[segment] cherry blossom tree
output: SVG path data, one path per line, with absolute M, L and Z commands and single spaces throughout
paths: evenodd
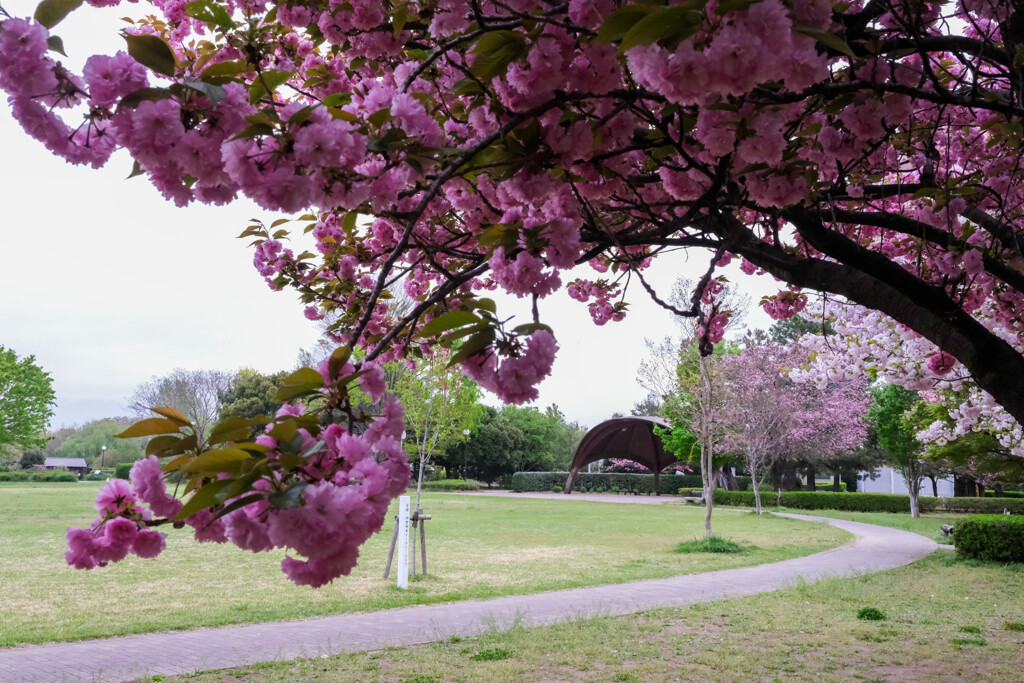
M 806 351 L 797 345 L 780 346 L 770 342 L 758 343 L 749 338 L 745 349 L 738 355 L 725 356 L 722 360 L 722 392 L 724 396 L 717 418 L 725 433 L 723 441 L 726 449 L 741 451 L 752 478 L 757 512 L 761 515 L 760 488 L 773 462 L 780 458 L 812 455 L 825 461 L 848 453 L 863 444 L 867 435 L 861 416 L 868 410 L 867 381 L 862 377 L 830 382 L 823 385 L 810 381 L 794 382 L 789 373 L 806 361 Z
M 143 426 L 132 433 L 165 429 L 169 469 L 194 468 L 186 517 L 257 509 L 254 521 L 287 518 L 292 526 L 272 537 L 322 568 L 346 569 L 351 547 L 332 546 L 330 562 L 304 540 L 303 511 L 327 488 L 340 497 L 365 488 L 366 479 L 348 479 L 351 440 L 387 452 L 399 408 L 394 406 L 368 441 L 349 432 L 347 385 L 375 376 L 374 365 L 414 354 L 421 344 L 456 345 L 452 360 L 482 387 L 515 404 L 532 400 L 557 351 L 555 333 L 541 321 L 541 300 L 562 286 L 588 307 L 597 325 L 624 318 L 626 286 L 640 286 L 674 312 L 697 319 L 704 355 L 722 338 L 729 316 L 714 294 L 723 265 L 738 257 L 746 273 L 765 272 L 790 285 L 763 303 L 776 318 L 801 312 L 808 289 L 832 293 L 882 313 L 943 349 L 935 367 L 963 367 L 981 391 L 1016 421 L 1024 420 L 1021 245 L 1023 77 L 1019 66 L 1024 10 L 1017 1 L 899 2 L 892 0 L 696 0 L 632 3 L 615 0 L 414 0 L 390 3 L 332 0 L 314 6 L 253 0 L 155 1 L 159 15 L 137 17 L 124 32 L 127 52 L 91 56 L 77 75 L 61 64 L 62 41 L 52 31 L 80 0 L 44 0 L 31 20 L 13 16 L 0 23 L 0 82 L 15 118 L 51 152 L 79 165 L 101 166 L 120 148 L 132 155 L 135 169 L 178 205 L 249 197 L 266 210 L 291 216 L 251 226 L 256 267 L 274 289 L 296 288 L 311 318 L 336 313 L 331 332 L 340 349 L 322 372 L 298 371 L 282 397 L 312 399 L 314 410 L 282 415 L 274 440 L 228 456 L 181 423 Z M 77 560 L 115 559 L 135 528 L 151 554 L 155 521 L 120 494 L 103 497 L 104 525 L 74 536 Z M 678 307 L 655 292 L 643 274 L 651 262 L 681 248 L 708 250 L 708 268 L 687 305 Z M 534 302 L 532 320 L 510 322 L 483 293 L 495 287 Z M 399 285 L 418 303 L 398 316 L 387 302 Z M 314 246 L 297 254 L 288 238 L 309 231 Z M 389 475 L 372 498 L 401 488 Z M 358 517 L 358 538 L 378 517 Z M 596 276 L 568 272 L 577 264 L 593 267 Z M 366 352 L 348 369 L 355 346 Z M 113 552 L 88 545 L 100 537 Z M 87 0 L 106 7 L 119 0 Z

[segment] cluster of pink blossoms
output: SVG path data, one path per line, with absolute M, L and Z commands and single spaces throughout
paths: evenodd
M 504 357 L 499 361 L 497 354 L 493 352 L 476 354 L 462 363 L 464 373 L 484 388 L 494 393 L 506 403 L 519 404 L 534 400 L 540 395 L 536 385 L 549 375 L 558 347 L 554 337 L 546 330 L 540 329 L 532 333 L 520 355 Z
M 330 424 L 314 435 L 302 428 L 297 430 L 299 453 L 311 453 L 294 471 L 274 466 L 243 495 L 257 495 L 260 499 L 217 517 L 217 508 L 205 508 L 180 520 L 192 527 L 199 542 L 229 542 L 256 553 L 283 547 L 302 557 L 286 556 L 281 569 L 296 584 L 318 587 L 350 572 L 356 563 L 359 546 L 382 527 L 391 500 L 406 489 L 409 479 L 407 455 L 400 442 L 404 424 L 402 407 L 394 397 L 384 398 L 383 413 L 361 434 L 353 434 L 340 424 Z M 145 558 L 155 557 L 163 550 L 166 536 L 149 526 L 177 518 L 184 504 L 167 491 L 160 459 L 153 454 L 133 465 L 129 482 L 113 479 L 101 489 L 95 504 L 102 516 L 87 529 L 68 529 L 68 563 L 77 568 L 88 569 L 123 559 L 129 552 Z M 375 400 L 380 400 L 385 391 L 381 368 L 372 366 L 360 378 L 360 387 Z M 279 463 L 283 445 L 267 433 L 255 439 L 269 462 Z M 297 486 L 302 500 L 277 508 L 274 494 Z M 285 405 L 278 413 L 279 422 L 304 414 L 302 405 Z M 244 496 L 240 495 L 222 502 L 225 508 Z M 341 369 L 341 377 L 355 370 L 350 364 Z M 327 372 L 326 360 L 321 371 Z
M 596 325 L 603 325 L 610 321 L 622 321 L 625 317 L 625 310 L 620 306 L 616 306 L 612 299 L 620 295 L 620 288 L 603 280 L 593 281 L 578 279 L 567 285 L 567 293 L 571 298 L 584 303 L 594 299 L 588 306 L 591 317 Z

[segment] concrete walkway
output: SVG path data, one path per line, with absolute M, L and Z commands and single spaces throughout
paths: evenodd
M 233 667 L 271 660 L 281 660 L 438 641 L 453 635 L 468 636 L 515 625 L 534 626 L 572 619 L 627 614 L 658 607 L 675 607 L 775 590 L 793 585 L 799 577 L 809 582 L 828 576 L 860 575 L 906 565 L 935 551 L 937 544 L 924 536 L 899 530 L 843 520 L 786 513 L 794 519 L 825 522 L 855 534 L 855 539 L 844 546 L 808 556 L 764 565 L 617 584 L 486 600 L 401 608 L 372 613 L 349 614 L 307 620 L 148 634 L 107 639 L 0 649 L 0 681 L 11 683 L 54 681 L 130 681 L 155 674 L 177 674 Z

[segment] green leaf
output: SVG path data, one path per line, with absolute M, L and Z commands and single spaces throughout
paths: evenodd
M 211 84 L 190 76 L 185 76 L 182 80 L 182 85 L 201 93 L 209 98 L 214 106 L 218 104 L 227 94 L 225 89 L 219 85 Z
M 466 78 L 455 83 L 451 90 L 452 93 L 459 96 L 468 96 L 483 93 L 483 90 L 477 81 Z
M 47 43 L 50 50 L 58 53 L 66 57 L 68 56 L 64 48 L 62 39 L 56 35 L 52 35 L 47 38 Z
M 275 508 L 282 509 L 301 507 L 302 503 L 301 494 L 308 485 L 308 482 L 299 479 L 286 490 L 274 492 L 267 497 L 268 503 Z
M 324 377 L 318 372 L 310 368 L 301 368 L 284 379 L 275 397 L 275 401 L 285 401 L 320 390 L 324 387 Z
M 217 497 L 220 492 L 233 483 L 231 480 L 213 480 L 200 487 L 185 504 L 182 509 L 175 517 L 176 520 L 182 520 L 195 513 L 203 509 L 208 508 L 221 502 Z
M 138 62 L 149 68 L 154 72 L 168 76 L 174 76 L 176 68 L 176 59 L 173 51 L 164 40 L 154 35 L 145 34 L 137 35 L 123 33 L 122 35 L 126 42 L 129 54 Z
M 337 348 L 332 353 L 328 362 L 328 368 L 329 376 L 336 377 L 344 366 L 348 361 L 351 355 L 352 350 L 351 346 L 345 345 Z
M 476 56 L 470 69 L 471 73 L 486 82 L 505 73 L 509 64 L 524 55 L 527 49 L 524 35 L 518 31 L 508 30 L 488 32 L 478 40 L 473 50 Z
M 529 335 L 538 330 L 545 330 L 553 335 L 553 331 L 551 327 L 543 323 L 530 323 L 526 324 L 520 325 L 512 329 L 514 334 L 524 336 Z
M 206 473 L 237 472 L 240 468 L 240 463 L 252 457 L 251 453 L 239 448 L 228 447 L 228 448 L 215 449 L 204 452 L 184 467 L 183 471 L 190 473 L 202 472 Z
M 485 310 L 493 314 L 496 314 L 496 304 L 493 299 L 487 298 L 481 298 L 475 301 L 474 307 L 478 309 Z
M 434 337 L 449 330 L 469 324 L 482 322 L 480 317 L 474 313 L 468 311 L 458 310 L 454 310 L 443 314 L 433 319 L 421 327 L 418 334 L 422 338 L 427 338 Z
M 135 423 L 119 434 L 114 437 L 123 439 L 158 435 L 163 434 L 175 434 L 179 433 L 180 424 L 172 420 L 164 418 L 148 418 Z
M 215 26 L 226 29 L 231 29 L 236 27 L 236 23 L 232 20 L 230 13 L 222 6 L 212 0 L 195 0 L 186 4 L 185 11 L 186 15 Z
M 190 421 L 186 416 L 176 409 L 168 407 L 156 407 L 154 408 L 150 408 L 150 410 L 172 421 L 179 423 L 179 426 L 190 426 Z
M 187 453 L 165 464 L 161 469 L 165 472 L 173 472 L 178 470 L 187 465 L 195 456 L 191 453 Z M 159 438 L 166 438 L 164 437 L 156 437 Z
M 281 444 L 287 444 L 294 438 L 297 432 L 298 426 L 294 420 L 286 420 L 276 425 L 267 434 L 275 439 Z
M 253 82 L 249 89 L 249 99 L 250 103 L 255 103 L 262 98 L 276 91 L 277 87 L 288 81 L 294 73 L 293 71 L 271 70 L 266 70 L 261 73 Z
M 495 224 L 483 230 L 477 240 L 480 245 L 487 248 L 496 248 L 500 246 L 508 249 L 514 247 L 518 242 L 519 234 L 519 230 L 517 226 L 505 224 Z
M 207 442 L 212 445 L 229 441 L 245 441 L 249 438 L 251 427 L 271 421 L 271 417 L 259 416 L 249 419 L 238 417 L 230 417 L 221 421 L 214 426 Z
M 857 58 L 849 44 L 839 37 L 832 33 L 812 27 L 798 25 L 793 27 L 793 31 L 813 38 L 824 45 L 851 58 Z
M 450 367 L 483 350 L 493 342 L 495 338 L 495 332 L 493 328 L 488 329 L 472 336 L 464 343 L 459 348 L 450 358 L 448 365 Z
M 226 79 L 236 77 L 254 70 L 254 67 L 247 62 L 239 60 L 237 61 L 228 61 L 215 63 L 205 68 L 199 77 L 205 80 L 214 78 L 219 79 Z
M 478 324 L 464 327 L 444 335 L 438 338 L 438 343 L 443 347 L 450 348 L 455 341 L 464 337 L 487 329 L 491 324 L 487 322 L 483 322 Z
M 69 14 L 83 4 L 83 0 L 43 0 L 37 7 L 34 14 L 34 19 L 40 24 L 50 30 L 59 23 Z M 59 51 L 63 54 L 63 50 Z
M 639 22 L 656 9 L 651 7 L 636 5 L 626 5 L 613 12 L 601 25 L 594 40 L 595 43 L 607 43 L 619 41 Z
M 250 495 L 239 498 L 216 513 L 211 521 L 212 522 L 238 509 L 264 500 L 264 496 L 261 494 L 252 494 Z
M 673 6 L 649 14 L 636 23 L 623 37 L 620 45 L 619 50 L 624 51 L 637 46 L 653 44 L 661 40 L 672 38 L 676 41 L 681 41 L 697 33 L 703 25 L 703 15 L 698 11 L 682 6 Z
M 168 89 L 164 88 L 146 87 L 132 92 L 122 98 L 117 107 L 119 112 L 122 108 L 128 109 L 137 107 L 143 101 L 156 101 L 164 99 L 170 99 L 173 95 Z
M 185 450 L 183 446 L 184 439 L 174 435 L 161 435 L 150 439 L 146 446 L 146 455 L 156 455 L 160 457 L 182 453 Z

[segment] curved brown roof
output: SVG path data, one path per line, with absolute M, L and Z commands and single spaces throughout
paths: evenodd
M 676 456 L 665 450 L 662 439 L 653 433 L 653 426 L 670 427 L 669 423 L 662 418 L 650 416 L 631 416 L 611 419 L 597 425 L 584 436 L 574 456 L 566 489 L 568 493 L 576 474 L 587 464 L 603 459 L 613 458 L 630 460 L 646 467 L 654 473 L 658 473 L 673 464 L 680 461 Z

